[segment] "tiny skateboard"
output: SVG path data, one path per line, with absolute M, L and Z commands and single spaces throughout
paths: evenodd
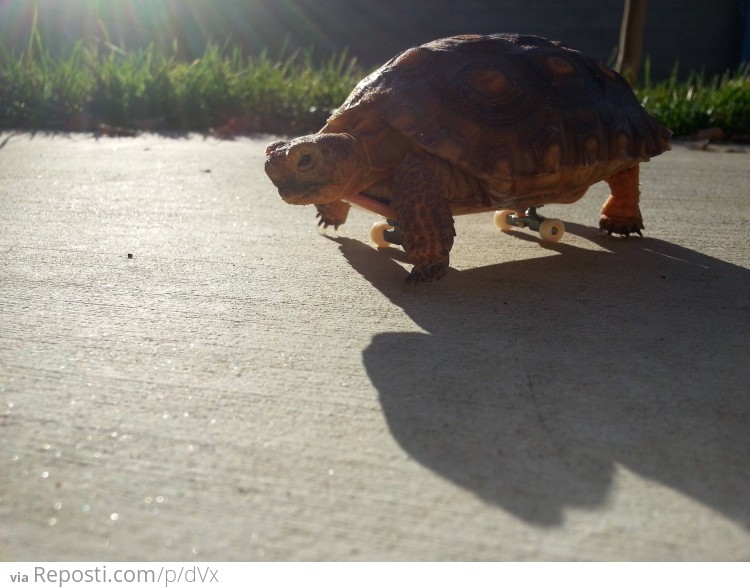
M 531 207 L 522 211 L 506 210 L 499 210 L 494 212 L 494 223 L 502 232 L 509 232 L 515 228 L 526 228 L 538 232 L 542 241 L 555 242 L 561 240 L 565 232 L 564 224 L 561 220 L 542 217 L 537 211 L 538 207 Z M 386 248 L 392 245 L 402 245 L 400 228 L 391 207 L 364 195 L 358 195 L 347 200 L 351 203 L 387 218 L 377 222 L 371 227 L 369 235 L 371 240 L 378 248 Z
M 556 242 L 563 238 L 565 231 L 564 223 L 561 220 L 546 218 L 537 213 L 537 207 L 531 207 L 522 212 L 518 212 L 511 210 L 501 210 L 494 213 L 494 223 L 501 230 L 508 233 L 513 227 L 528 228 L 539 233 L 542 240 L 550 242 Z

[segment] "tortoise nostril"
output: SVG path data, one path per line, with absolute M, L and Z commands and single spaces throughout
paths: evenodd
M 267 156 L 274 152 L 280 147 L 284 145 L 286 143 L 283 141 L 277 141 L 268 145 L 266 149 L 266 154 Z

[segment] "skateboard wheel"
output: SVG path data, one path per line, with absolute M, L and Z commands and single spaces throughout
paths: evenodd
M 508 222 L 508 218 L 516 212 L 512 210 L 503 210 L 495 212 L 494 217 L 494 222 L 497 227 L 502 231 L 507 232 L 512 230 L 513 226 Z
M 384 235 L 386 231 L 392 228 L 386 221 L 378 221 L 370 228 L 369 236 L 374 245 L 379 248 L 388 248 L 391 244 L 386 240 Z
M 542 240 L 550 242 L 557 242 L 562 238 L 565 232 L 564 223 L 557 219 L 546 219 L 539 225 L 539 232 Z

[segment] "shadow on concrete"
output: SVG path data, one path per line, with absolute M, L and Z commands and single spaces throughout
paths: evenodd
M 548 526 L 561 524 L 566 508 L 596 509 L 609 501 L 616 465 L 678 491 L 750 529 L 750 315 L 750 271 L 654 238 L 622 240 L 598 236 L 597 230 L 568 224 L 568 231 L 601 243 L 608 251 L 592 251 L 560 243 L 548 246 L 554 255 L 451 273 L 438 284 L 403 287 L 406 271 L 387 255 L 352 239 L 336 239 L 350 264 L 426 332 L 380 332 L 363 352 L 364 365 L 379 394 L 387 423 L 395 439 L 414 459 L 442 476 L 531 523 Z

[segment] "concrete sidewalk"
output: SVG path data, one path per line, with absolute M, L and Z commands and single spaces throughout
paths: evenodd
M 499 233 L 487 214 L 459 218 L 451 271 L 440 283 L 404 289 L 407 268 L 398 252 L 378 252 L 366 244 L 373 215 L 355 210 L 337 238 L 319 236 L 312 209 L 283 204 L 262 171 L 266 138 L 220 142 L 212 139 L 54 137 L 4 134 L 0 138 L 0 555 L 5 560 L 750 560 L 750 153 L 699 153 L 680 146 L 641 168 L 646 238 L 602 238 L 595 228 L 607 186 L 597 184 L 579 204 L 544 209 L 565 221 L 569 232 L 561 243 L 545 246 L 530 232 Z

